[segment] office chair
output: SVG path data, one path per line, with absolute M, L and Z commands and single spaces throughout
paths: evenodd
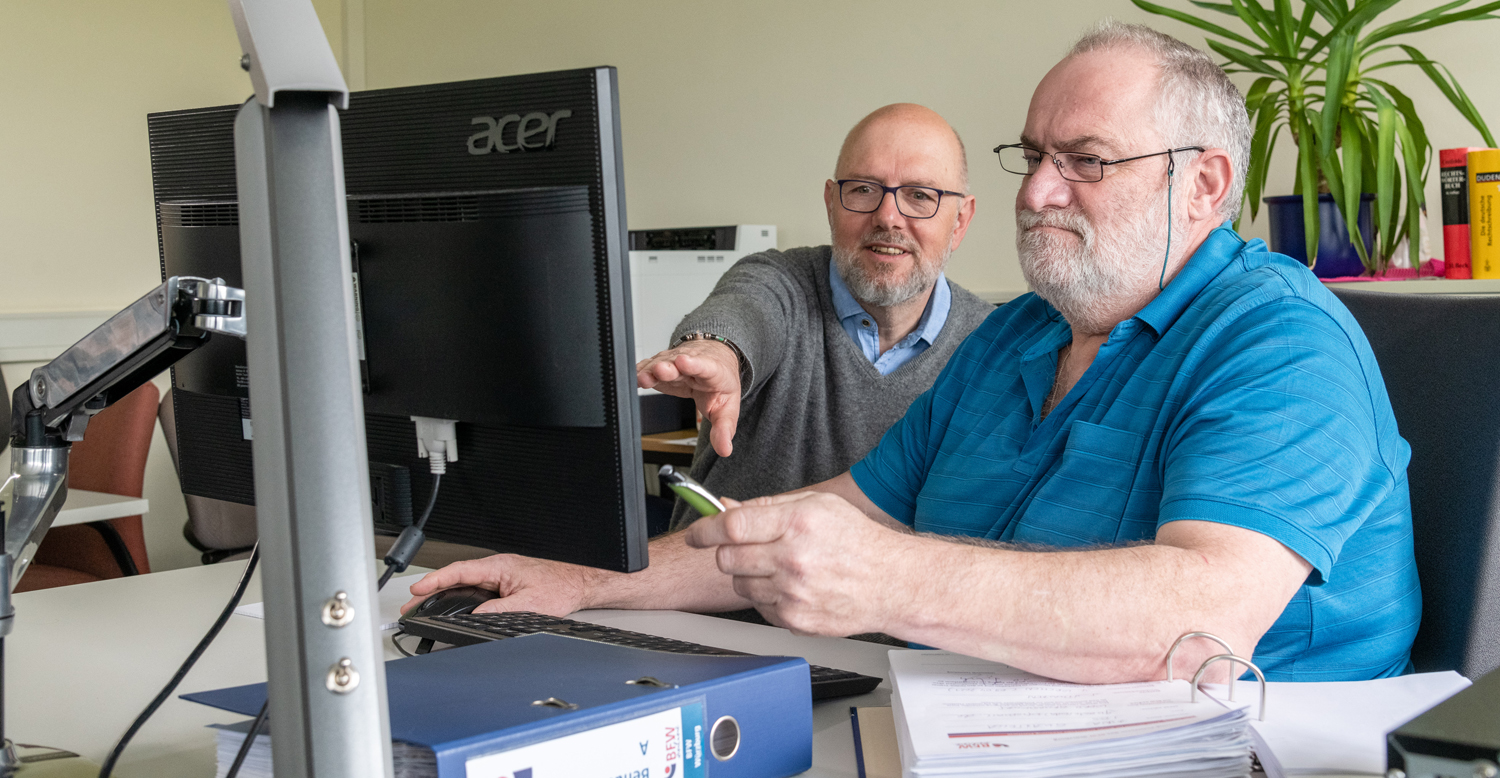
M 1412 507 L 1415 553 L 1423 600 L 1422 619 L 1411 656 L 1417 671 L 1455 670 L 1474 680 L 1500 666 L 1500 487 L 1500 335 L 1500 296 L 1384 293 L 1338 289 L 1334 292 L 1358 321 L 1370 342 L 1385 381 L 1400 433 L 1413 449 L 1408 472 Z
M 200 552 L 203 564 L 212 564 L 222 561 L 247 557 L 257 538 L 256 512 L 253 506 L 184 493 L 188 519 L 183 528 L 184 539 Z M 181 473 L 173 401 L 173 391 L 169 390 L 161 401 L 158 413 L 176 472 Z
M 156 422 L 158 389 L 148 382 L 89 420 L 84 440 L 74 443 L 70 456 L 68 487 L 134 497 L 142 496 L 145 467 Z M 150 572 L 141 517 L 137 516 L 52 528 L 41 543 L 31 564 L 14 590 L 21 592 Z

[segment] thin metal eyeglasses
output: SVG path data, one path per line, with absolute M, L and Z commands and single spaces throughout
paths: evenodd
M 1069 181 L 1089 183 L 1102 181 L 1106 166 L 1152 157 L 1188 151 L 1204 152 L 1205 148 L 1196 146 L 1183 147 L 1121 159 L 1106 160 L 1096 155 L 1076 152 L 1064 152 L 1050 153 L 1019 144 L 1004 144 L 996 147 L 993 151 L 998 155 L 1001 166 L 1005 171 L 1025 176 L 1034 174 L 1040 167 L 1043 156 L 1051 157 L 1062 178 Z
M 928 187 L 909 185 L 888 187 L 876 182 L 852 179 L 843 179 L 835 182 L 839 187 L 840 203 L 847 210 L 858 213 L 872 213 L 879 209 L 887 193 L 892 193 L 899 213 L 908 218 L 927 219 L 936 215 L 944 195 L 963 197 L 963 193 Z

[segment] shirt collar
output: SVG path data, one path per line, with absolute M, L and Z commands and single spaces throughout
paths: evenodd
M 1174 279 L 1134 317 L 1153 329 L 1158 336 L 1169 328 L 1211 281 L 1221 273 L 1246 245 L 1244 239 L 1235 232 L 1230 221 L 1225 222 L 1212 231 Z
M 907 340 L 923 339 L 930 345 L 935 342 L 942 329 L 951 308 L 951 292 L 944 273 L 940 273 L 934 285 L 933 292 L 913 333 L 916 337 L 908 336 Z M 832 300 L 836 316 L 842 321 L 852 317 L 869 315 L 858 300 L 853 296 L 837 269 L 836 262 L 830 259 L 829 278 Z

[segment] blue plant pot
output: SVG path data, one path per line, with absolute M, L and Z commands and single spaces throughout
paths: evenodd
M 1365 270 L 1349 234 L 1343 215 L 1330 194 L 1319 194 L 1320 230 L 1317 261 L 1313 271 L 1318 277 L 1325 278 L 1362 275 Z M 1303 211 L 1303 196 L 1298 195 L 1263 197 L 1268 212 L 1271 249 L 1299 260 L 1305 264 L 1307 260 Z M 1359 215 L 1359 229 L 1368 250 L 1374 249 L 1373 206 L 1375 195 L 1362 194 Z

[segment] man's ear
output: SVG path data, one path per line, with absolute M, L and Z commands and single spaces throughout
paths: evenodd
M 825 182 L 825 186 L 823 196 L 824 201 L 830 228 L 833 226 L 834 210 L 838 198 L 837 185 L 834 180 L 830 179 Z
M 976 197 L 969 195 L 964 197 L 957 213 L 957 219 L 953 236 L 950 243 L 949 252 L 956 251 L 962 242 L 975 212 L 976 204 Z
M 1233 160 L 1225 150 L 1214 148 L 1202 152 L 1190 168 L 1192 175 L 1192 180 L 1181 182 L 1192 187 L 1188 202 L 1189 217 L 1194 221 L 1217 220 L 1219 212 L 1229 194 L 1234 174 L 1244 175 L 1245 171 L 1233 171 Z

